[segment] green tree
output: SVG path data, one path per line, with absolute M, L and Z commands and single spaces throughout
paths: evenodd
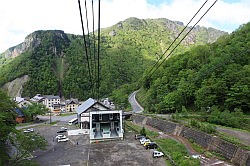
M 15 131 L 15 114 L 13 111 L 16 106 L 14 102 L 7 96 L 7 94 L 0 89 L 0 150 L 0 165 L 4 165 L 8 160 L 8 156 L 6 152 L 7 152 L 5 143 L 10 133 Z
M 11 134 L 10 137 L 9 137 L 12 144 L 12 146 L 16 147 L 16 150 L 14 156 L 9 160 L 8 164 L 11 165 L 23 165 L 24 163 L 28 164 L 28 165 L 33 163 L 31 162 L 26 163 L 29 158 L 32 158 L 32 154 L 31 153 L 36 149 L 45 149 L 47 142 L 42 136 L 36 133 L 23 133 L 20 131 L 18 131 L 14 133 L 16 134 Z
M 32 103 L 32 105 L 29 105 L 27 108 L 23 109 L 23 111 L 25 115 L 27 120 L 30 121 L 34 120 L 34 119 L 37 115 L 41 115 L 47 113 L 48 111 L 48 110 L 44 105 L 36 103 Z
M 146 131 L 144 125 L 140 131 L 140 135 L 142 135 L 146 136 Z

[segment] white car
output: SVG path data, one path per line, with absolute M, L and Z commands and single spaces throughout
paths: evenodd
M 63 139 L 67 137 L 64 135 L 58 135 L 54 138 L 59 139 Z
M 151 142 L 150 139 L 141 139 L 140 141 L 140 145 L 141 143 L 142 145 L 147 142 Z
M 63 139 L 58 139 L 58 142 L 65 142 L 69 140 L 69 138 L 61 138 Z
M 197 154 L 190 156 L 195 159 L 201 159 L 201 155 Z
M 24 130 L 24 133 L 27 133 L 34 132 L 34 129 L 33 128 L 29 128 L 29 129 Z
M 61 130 L 67 130 L 67 128 L 65 127 L 61 127 Z
M 154 158 L 163 157 L 165 155 L 161 152 L 157 151 L 153 151 L 152 155 Z

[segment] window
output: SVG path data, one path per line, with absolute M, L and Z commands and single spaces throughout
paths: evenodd
M 113 113 L 109 114 L 109 119 L 112 120 L 113 120 Z
M 102 120 L 102 114 L 99 114 L 99 120 Z

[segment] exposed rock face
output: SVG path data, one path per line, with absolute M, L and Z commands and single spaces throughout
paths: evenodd
M 40 40 L 35 33 L 33 33 L 31 34 L 26 37 L 24 42 L 19 44 L 19 45 L 12 47 L 8 49 L 3 53 L 5 58 L 14 58 L 18 56 L 22 53 L 26 51 L 31 48 L 35 48 L 35 47 L 39 46 L 40 42 Z
M 4 83 L 3 89 L 5 89 L 10 97 L 21 97 L 21 96 L 23 89 L 23 85 L 29 80 L 29 76 L 28 75 L 24 75 L 24 76 L 17 78 L 14 80 L 5 84 Z
M 179 34 L 183 29 L 185 26 L 183 22 L 169 20 L 165 18 L 151 19 L 140 19 L 132 17 L 125 20 L 116 24 L 117 30 L 124 28 L 126 28 L 130 30 L 147 30 L 148 26 L 150 25 L 152 29 L 152 27 L 162 29 L 162 32 L 169 32 L 169 39 L 170 37 L 173 41 Z M 181 35 L 179 39 L 182 39 L 182 38 L 187 32 L 191 31 L 190 32 L 184 39 L 181 43 L 186 46 L 193 45 L 196 43 L 212 43 L 216 41 L 220 36 L 227 34 L 228 33 L 212 28 L 208 28 L 197 25 L 190 31 L 192 26 L 188 26 L 185 30 Z M 118 32 L 118 30 L 116 34 L 117 36 Z
M 116 36 L 116 32 L 117 31 L 113 30 L 108 34 L 111 36 Z

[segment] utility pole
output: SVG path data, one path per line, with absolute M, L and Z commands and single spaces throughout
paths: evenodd
M 50 115 L 50 125 L 51 123 L 51 110 L 49 111 Z

